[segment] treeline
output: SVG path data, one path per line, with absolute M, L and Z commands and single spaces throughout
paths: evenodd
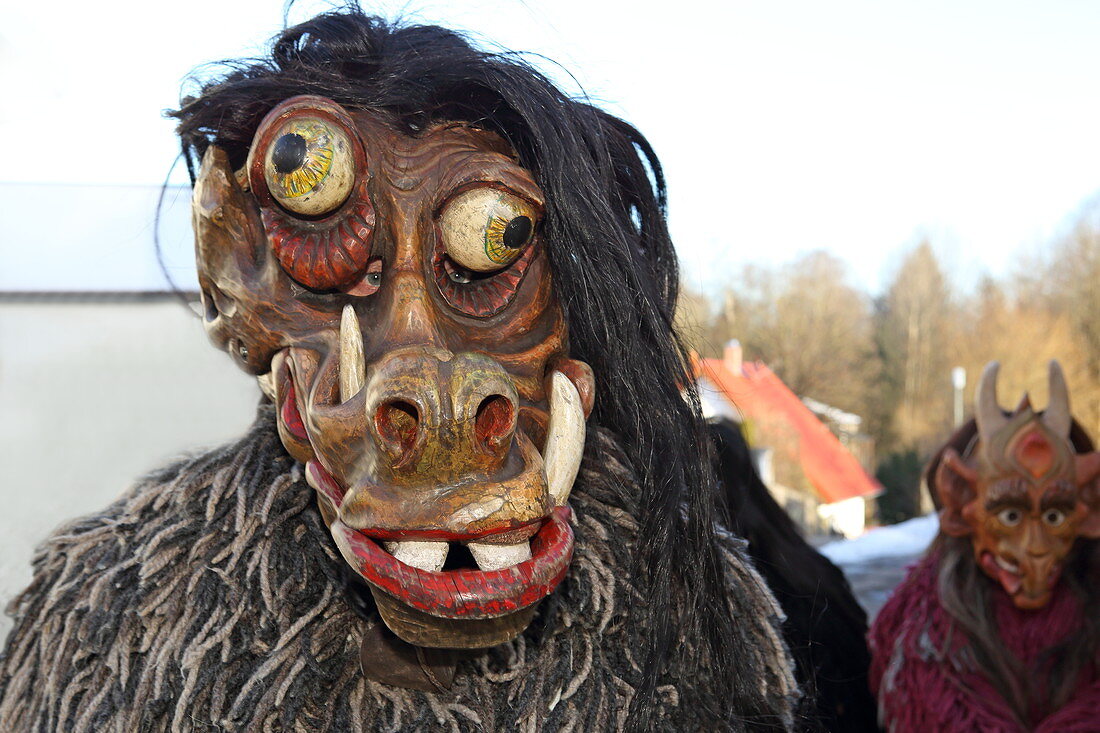
M 1012 275 L 999 279 L 987 277 L 971 292 L 962 294 L 952 282 L 927 240 L 909 250 L 885 292 L 874 298 L 851 284 L 844 262 L 823 251 L 811 252 L 786 265 L 768 268 L 749 266 L 733 276 L 726 290 L 712 299 L 687 291 L 682 300 L 680 323 L 686 341 L 702 356 L 718 356 L 728 339 L 740 339 L 746 359 L 763 360 L 797 393 L 863 416 L 865 431 L 876 441 L 877 477 L 887 489 L 879 501 L 880 521 L 894 523 L 917 513 L 920 470 L 931 453 L 952 432 L 955 416 L 952 368 L 961 366 L 967 373 L 963 401 L 966 418 L 972 413 L 975 386 L 983 366 L 994 358 L 1003 364 L 998 386 L 1001 402 L 1010 409 L 1026 390 L 1038 408 L 1047 402 L 1046 361 L 1056 357 L 1066 371 L 1074 414 L 1094 438 L 1100 438 L 1100 200 L 1081 215 L 1071 232 L 1044 248 L 1042 254 L 1019 259 Z

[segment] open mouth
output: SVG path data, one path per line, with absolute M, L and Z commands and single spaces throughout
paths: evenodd
M 1016 595 L 1022 589 L 1023 579 L 1018 564 L 1001 557 L 990 552 L 982 552 L 980 561 L 987 574 L 997 579 L 1010 595 Z
M 554 508 L 527 547 L 526 542 L 499 546 L 499 553 L 479 557 L 474 550 L 469 550 L 479 565 L 484 561 L 487 567 L 508 557 L 518 547 L 525 547 L 528 558 L 512 565 L 490 570 L 467 568 L 443 569 L 447 555 L 453 553 L 448 542 L 386 542 L 398 551 L 411 544 L 436 546 L 441 551 L 420 553 L 412 552 L 422 562 L 430 562 L 439 569 L 424 569 L 405 562 L 384 549 L 377 541 L 337 520 L 332 527 L 332 533 L 345 560 L 371 584 L 408 605 L 432 616 L 457 619 L 475 619 L 494 618 L 513 613 L 537 602 L 551 593 L 564 577 L 573 553 L 573 534 L 569 524 L 570 508 L 562 506 Z
M 503 616 L 530 606 L 553 592 L 564 576 L 573 553 L 573 533 L 569 523 L 571 511 L 567 505 L 552 508 L 548 517 L 519 529 L 475 538 L 423 539 L 400 540 L 374 536 L 351 527 L 338 519 L 332 522 L 330 530 L 346 562 L 371 584 L 402 602 L 432 616 L 459 619 L 479 619 Z M 343 500 L 343 492 L 337 483 L 319 463 L 311 461 L 306 464 L 307 482 L 336 510 Z M 449 558 L 455 566 L 447 568 Z
M 1018 562 L 988 551 L 982 553 L 980 559 L 981 564 L 986 573 L 997 580 L 1009 595 L 1016 596 L 1020 594 L 1036 597 L 1045 597 L 1056 584 L 1060 577 L 1060 566 L 1056 564 L 1051 566 L 1039 593 L 1025 588 L 1025 572 Z

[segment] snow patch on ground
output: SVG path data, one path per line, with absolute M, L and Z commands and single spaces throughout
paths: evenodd
M 817 549 L 835 563 L 842 565 L 857 563 L 884 557 L 909 556 L 920 554 L 927 548 L 938 531 L 939 525 L 937 514 L 933 513 L 909 520 L 895 525 L 873 529 L 858 538 L 828 543 Z

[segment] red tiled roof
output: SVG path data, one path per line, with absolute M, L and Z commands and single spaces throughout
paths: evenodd
M 724 396 L 749 418 L 780 417 L 799 435 L 798 455 L 803 473 L 826 504 L 850 498 L 875 494 L 881 491 L 881 485 L 869 476 L 853 455 L 843 446 L 837 438 L 768 367 L 759 362 L 747 362 L 742 365 L 741 374 L 734 374 L 722 359 L 703 359 L 696 362 L 698 375 L 707 377 Z

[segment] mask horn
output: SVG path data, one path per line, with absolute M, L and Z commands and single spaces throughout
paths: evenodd
M 977 390 L 977 399 L 975 417 L 979 435 L 982 442 L 988 444 L 991 437 L 1003 427 L 1007 421 L 997 399 L 996 388 L 997 377 L 999 370 L 999 362 L 991 361 L 984 369 L 980 378 Z
M 1049 364 L 1049 399 L 1047 407 L 1043 413 L 1042 420 L 1050 430 L 1060 437 L 1069 437 L 1072 419 L 1070 411 L 1068 390 L 1062 369 L 1057 361 L 1051 360 Z

